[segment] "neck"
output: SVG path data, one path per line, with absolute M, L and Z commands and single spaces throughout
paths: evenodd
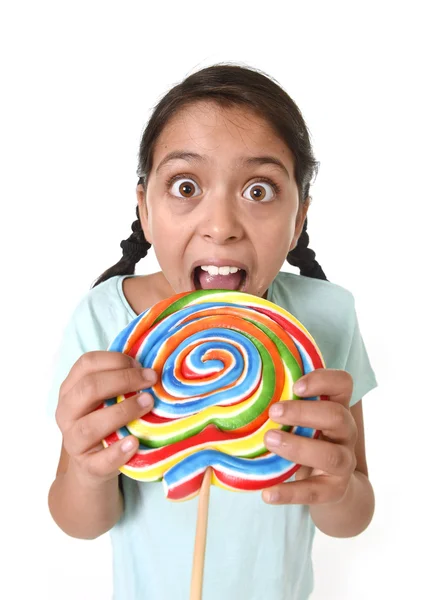
M 159 280 L 160 288 L 163 292 L 163 296 L 167 298 L 168 298 L 177 294 L 177 293 L 172 287 L 164 275 L 162 271 L 158 272 L 160 273 L 157 273 Z

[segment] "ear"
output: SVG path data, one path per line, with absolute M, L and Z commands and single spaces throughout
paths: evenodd
M 295 232 L 289 250 L 289 252 L 295 248 L 298 242 L 298 240 L 302 232 L 305 220 L 307 216 L 308 211 L 311 201 L 311 196 L 309 196 L 304 202 L 300 202 L 300 206 L 299 206 L 296 218 L 295 225 Z
M 138 184 L 136 190 L 140 219 L 145 238 L 148 242 L 152 244 L 152 242 L 149 225 L 148 210 L 146 200 L 146 195 L 144 187 L 142 184 Z

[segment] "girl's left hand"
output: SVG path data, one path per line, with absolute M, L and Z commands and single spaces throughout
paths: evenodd
M 349 408 L 353 387 L 352 377 L 346 371 L 329 369 L 318 369 L 297 380 L 293 389 L 296 395 L 302 397 L 327 396 L 328 400 L 315 401 L 305 400 L 292 400 L 279 402 L 271 406 L 269 414 L 272 420 L 283 425 L 291 425 L 307 427 L 322 431 L 319 439 L 313 439 L 274 429 L 267 432 L 265 436 L 265 444 L 268 450 L 301 466 L 296 473 L 296 481 L 281 484 L 263 492 L 264 501 L 274 504 L 314 504 L 339 502 L 345 495 L 352 475 L 356 467 L 355 447 L 358 435 L 356 423 Z M 300 384 L 304 384 L 303 390 Z

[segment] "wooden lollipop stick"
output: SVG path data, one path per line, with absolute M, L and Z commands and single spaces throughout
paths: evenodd
M 212 470 L 211 468 L 208 468 L 205 473 L 202 485 L 200 490 L 195 541 L 192 575 L 191 583 L 190 600 L 201 600 L 202 596 L 203 575 L 205 555 L 208 517 L 208 510 Z

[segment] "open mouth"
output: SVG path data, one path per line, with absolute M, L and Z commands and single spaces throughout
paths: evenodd
M 199 266 L 194 269 L 192 278 L 194 289 L 198 290 L 205 289 L 223 289 L 241 291 L 245 290 L 247 282 L 247 273 L 244 269 L 239 269 L 235 272 L 231 272 L 228 274 L 211 274 Z

